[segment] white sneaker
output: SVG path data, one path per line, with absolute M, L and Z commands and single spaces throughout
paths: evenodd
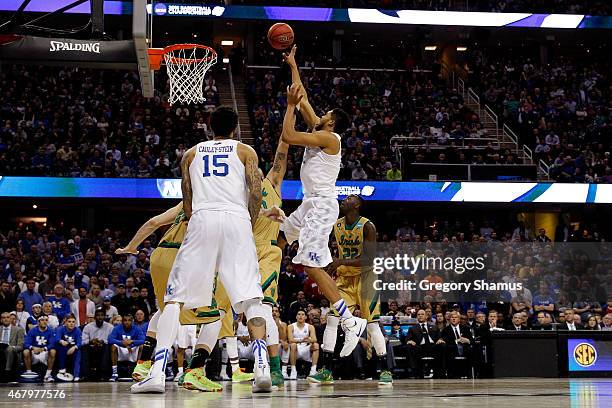
M 74 377 L 73 380 L 73 382 L 79 382 L 80 381 L 80 377 Z
M 154 377 L 148 376 L 142 381 L 132 385 L 130 389 L 132 393 L 165 393 L 165 375 L 166 374 L 162 373 Z
M 297 370 L 298 369 L 294 370 L 292 368 L 291 373 L 289 377 L 289 380 L 297 380 Z
M 269 365 L 265 364 L 263 365 L 256 365 L 254 368 L 254 378 L 252 392 L 257 393 L 272 392 L 272 384 Z
M 55 381 L 53 377 L 51 375 L 47 375 L 46 377 L 45 375 L 44 382 L 46 383 L 50 383 Z
M 288 380 L 289 378 L 289 374 L 287 372 L 286 368 L 282 370 L 282 374 L 285 380 Z
M 224 381 L 231 381 L 231 378 L 227 375 L 226 370 L 222 369 L 220 375 L 221 380 Z
M 345 334 L 345 338 L 343 347 L 340 353 L 340 357 L 346 357 L 350 355 L 356 347 L 359 342 L 359 339 L 365 330 L 367 326 L 367 322 L 365 319 L 356 317 L 352 317 L 344 320 L 341 324 L 343 330 Z
M 68 382 L 72 382 L 74 378 L 72 374 L 66 372 L 65 368 L 64 370 L 59 371 L 56 376 L 60 381 Z
M 31 370 L 28 370 L 21 374 L 21 377 L 28 379 L 37 378 L 38 376 L 39 375 Z
M 179 371 L 176 375 L 173 380 L 174 382 L 178 382 L 180 378 L 184 373 L 184 371 Z

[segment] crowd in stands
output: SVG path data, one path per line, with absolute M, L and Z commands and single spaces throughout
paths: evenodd
M 567 1 L 559 0 L 544 0 L 536 2 L 525 0 L 478 0 L 468 1 L 446 0 L 335 0 L 328 2 L 317 0 L 302 0 L 298 1 L 280 0 L 263 1 L 247 0 L 239 0 L 233 4 L 256 5 L 303 6 L 318 7 L 352 8 L 403 9 L 423 10 L 487 12 L 498 12 L 513 13 L 517 12 L 530 13 L 551 13 L 574 14 L 607 15 L 612 14 L 612 8 L 609 3 L 604 0 Z
M 610 140 L 612 119 L 612 91 L 608 64 L 580 57 L 558 57 L 546 64 L 541 64 L 529 58 L 523 60 L 493 57 L 484 52 L 477 52 L 471 67 L 470 84 L 479 90 L 482 102 L 489 105 L 500 114 L 508 125 L 518 133 L 520 141 L 533 150 L 536 161 L 542 160 L 550 166 L 550 175 L 556 180 L 564 182 L 612 183 L 612 163 L 609 158 L 612 147 Z
M 302 73 L 302 79 L 313 107 L 321 114 L 335 107 L 341 107 L 351 116 L 352 126 L 344 136 L 342 164 L 340 179 L 359 180 L 402 180 L 398 152 L 399 144 L 413 146 L 407 159 L 412 162 L 459 163 L 491 163 L 515 162 L 513 155 L 486 141 L 487 134 L 477 114 L 464 105 L 463 97 L 432 72 L 379 72 L 343 70 L 320 71 L 312 69 Z M 247 93 L 252 112 L 252 128 L 261 166 L 264 170 L 270 168 L 274 157 L 274 148 L 280 136 L 286 100 L 282 90 L 286 88 L 288 81 L 279 71 L 252 69 L 247 73 Z M 291 148 L 287 178 L 296 178 L 301 160 L 301 148 Z
M 158 77 L 156 98 L 144 99 L 141 93 L 137 72 L 46 67 L 7 65 L 0 71 L 0 86 L 2 93 L 0 104 L 0 175 L 23 175 L 83 177 L 171 177 L 180 175 L 180 160 L 185 150 L 208 135 L 208 113 L 219 104 L 218 90 L 213 76 L 207 78 L 204 92 L 208 102 L 196 107 L 171 106 L 167 103 L 168 89 L 164 76 Z
M 80 379 L 117 379 L 117 367 L 135 361 L 147 330 L 148 320 L 157 308 L 150 276 L 150 258 L 159 237 L 154 234 L 142 244 L 137 255 L 114 255 L 115 249 L 124 245 L 129 237 L 123 231 L 106 229 L 97 233 L 75 228 L 62 229 L 32 224 L 18 224 L 0 234 L 0 360 L 3 379 L 36 379 L 40 373 L 46 381 Z M 562 329 L 565 322 L 570 323 L 569 329 L 585 327 L 594 330 L 612 330 L 612 302 L 610 298 L 612 272 L 605 247 L 593 246 L 600 256 L 585 262 L 583 247 L 566 246 L 571 242 L 594 245 L 605 238 L 597 226 L 589 224 L 577 229 L 567 223 L 561 223 L 554 233 L 554 244 L 542 228 L 536 233 L 522 223 L 510 228 L 502 227 L 494 222 L 453 221 L 436 218 L 419 222 L 392 223 L 395 227 L 380 227 L 378 238 L 382 254 L 411 251 L 429 256 L 469 251 L 489 251 L 491 255 L 486 272 L 487 279 L 508 283 L 522 283 L 524 287 L 478 297 L 462 298 L 435 290 L 415 292 L 384 292 L 382 311 L 390 354 L 416 356 L 414 346 L 426 340 L 399 327 L 423 322 L 431 326 L 432 340 L 437 343 L 434 327 L 441 330 L 441 337 L 454 335 L 447 328 L 462 322 L 461 333 L 468 339 L 485 338 L 491 330 L 520 328 L 537 330 Z M 302 267 L 290 262 L 296 248 L 294 243 L 286 248 L 279 276 L 279 308 L 276 315 L 285 322 L 293 322 L 301 310 L 305 311 L 308 321 L 322 335 L 330 303 L 321 296 L 315 283 L 305 275 Z M 356 358 L 361 371 L 371 361 L 369 345 L 366 340 L 357 351 L 363 358 Z M 383 273 L 383 279 L 391 282 L 412 276 L 404 269 L 394 269 Z M 427 276 L 414 275 L 437 283 L 451 278 L 445 271 L 427 271 Z M 441 361 L 436 376 L 453 375 Z M 404 373 L 419 376 L 418 367 L 412 364 Z M 456 349 L 448 347 L 444 355 L 454 355 Z

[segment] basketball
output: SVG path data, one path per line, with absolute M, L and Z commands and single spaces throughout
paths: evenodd
M 276 23 L 270 27 L 267 38 L 271 46 L 275 49 L 279 50 L 283 50 L 289 48 L 293 44 L 294 40 L 294 33 L 292 28 L 288 24 L 284 23 Z

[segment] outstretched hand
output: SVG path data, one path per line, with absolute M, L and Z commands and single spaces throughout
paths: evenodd
M 300 84 L 296 83 L 293 83 L 292 85 L 287 88 L 287 101 L 288 105 L 290 105 L 297 106 L 300 102 L 304 96 L 304 92 Z
M 286 218 L 286 216 L 283 210 L 277 206 L 273 206 L 272 208 L 268 209 L 264 209 L 262 208 L 259 215 L 268 218 L 273 221 L 276 222 L 283 223 Z
M 295 58 L 295 54 L 297 49 L 297 45 L 294 44 L 291 49 L 287 54 L 287 52 L 283 53 L 283 59 L 289 66 L 293 67 L 297 67 L 297 64 Z
M 138 254 L 138 250 L 129 248 L 125 247 L 127 248 L 120 248 L 116 249 L 115 253 L 116 255 L 127 254 L 134 254 L 134 255 Z

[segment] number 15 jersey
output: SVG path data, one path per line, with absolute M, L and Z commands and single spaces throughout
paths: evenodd
M 224 140 L 213 140 L 200 143 L 195 147 L 196 151 L 195 156 L 189 168 L 192 188 L 192 212 L 195 213 L 200 210 L 219 211 L 234 214 L 242 218 L 250 219 L 248 208 L 248 189 L 245 178 L 245 167 L 238 155 L 237 151 L 239 142 L 231 139 Z

